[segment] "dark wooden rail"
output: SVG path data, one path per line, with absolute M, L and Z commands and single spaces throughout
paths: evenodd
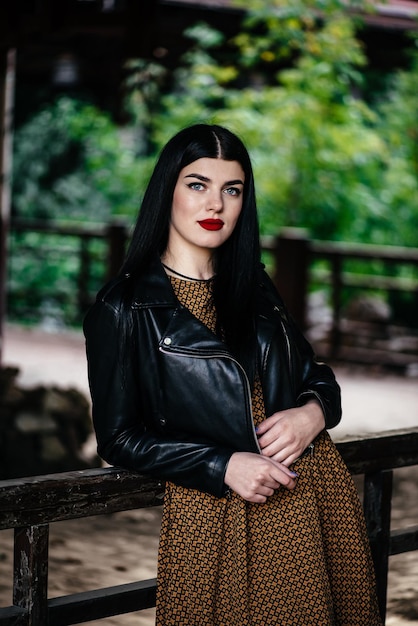
M 11 228 L 12 233 L 36 232 L 46 235 L 57 235 L 63 238 L 76 237 L 80 242 L 78 254 L 79 258 L 79 268 L 77 284 L 77 301 L 79 312 L 83 315 L 95 295 L 89 292 L 89 278 L 91 274 L 92 257 L 90 250 L 90 245 L 93 240 L 102 240 L 106 242 L 107 252 L 103 262 L 103 274 L 99 287 L 107 279 L 116 275 L 122 263 L 129 234 L 129 229 L 125 222 L 114 221 L 108 224 L 93 224 L 85 223 L 61 224 L 39 220 L 29 220 L 17 219 L 12 221 Z
M 0 483 L 0 529 L 15 528 L 14 557 L 13 606 L 0 608 L 0 626 L 64 626 L 82 623 L 124 613 L 136 611 L 155 606 L 156 581 L 153 579 L 51 599 L 47 598 L 48 566 L 48 545 L 49 525 L 54 522 L 133 509 L 161 505 L 164 489 L 161 482 L 115 468 L 106 468 L 4 481 Z M 406 431 L 397 431 L 355 440 L 341 441 L 337 445 L 352 474 L 364 474 L 364 509 L 376 572 L 381 613 L 385 618 L 387 591 L 388 559 L 392 555 L 418 549 L 418 526 L 400 530 L 390 528 L 392 481 L 393 469 L 418 464 L 418 428 Z
M 392 349 L 371 350 L 369 345 L 365 351 L 351 346 L 348 354 L 344 352 L 342 344 L 343 331 L 341 322 L 342 294 L 344 289 L 356 287 L 363 290 L 378 289 L 385 293 L 397 290 L 414 293 L 418 307 L 418 249 L 392 246 L 381 246 L 311 240 L 303 229 L 281 229 L 277 237 L 262 237 L 261 242 L 263 250 L 272 256 L 271 273 L 278 288 L 291 312 L 301 327 L 306 330 L 307 295 L 313 284 L 326 286 L 330 291 L 330 300 L 332 311 L 332 328 L 323 346 L 312 341 L 319 356 L 330 359 L 350 360 L 350 356 L 361 362 L 378 362 L 405 367 L 418 361 L 418 353 L 404 354 Z M 96 292 L 107 278 L 114 276 L 120 268 L 129 236 L 129 231 L 125 222 L 118 222 L 103 226 L 87 224 L 64 225 L 42 222 L 14 220 L 10 230 L 16 233 L 33 232 L 78 238 L 80 242 L 78 279 L 73 291 L 77 294 L 78 317 L 81 321 Z M 91 242 L 95 239 L 104 240 L 106 249 L 101 260 L 104 272 L 98 277 L 96 286 L 91 284 L 92 266 Z M 375 265 L 378 261 L 382 267 L 382 273 L 355 274 L 346 271 L 347 262 L 358 259 Z M 414 267 L 415 277 L 395 276 L 399 267 Z M 319 270 L 314 264 L 318 261 L 324 261 L 329 268 Z M 418 328 L 413 341 L 418 345 Z
M 418 279 L 386 276 L 343 273 L 343 263 L 348 260 L 382 261 L 388 266 L 411 265 L 418 268 L 418 249 L 395 246 L 381 246 L 365 244 L 311 240 L 304 229 L 294 228 L 283 228 L 277 236 L 265 236 L 261 238 L 262 249 L 272 253 L 275 265 L 273 271 L 274 278 L 279 285 L 284 298 L 297 320 L 304 325 L 305 299 L 309 280 L 320 279 L 331 284 L 333 289 L 332 299 L 335 319 L 338 319 L 341 303 L 341 290 L 343 286 L 360 287 L 368 289 L 418 291 Z M 79 286 L 81 290 L 87 284 L 90 265 L 89 242 L 94 239 L 106 240 L 108 252 L 104 264 L 104 274 L 103 279 L 116 274 L 121 265 L 129 235 L 129 228 L 124 221 L 116 221 L 105 225 L 84 223 L 68 224 L 58 224 L 51 222 L 16 219 L 11 223 L 11 233 L 35 232 L 64 237 L 76 237 L 80 239 L 80 271 Z M 309 277 L 309 268 L 312 262 L 319 259 L 326 260 L 330 265 L 330 271 L 316 271 Z M 84 294 L 78 301 L 89 299 L 88 294 Z
M 305 327 L 306 299 L 309 284 L 318 280 L 332 286 L 332 303 L 334 324 L 338 325 L 341 307 L 341 292 L 344 287 L 359 287 L 363 289 L 375 289 L 383 291 L 403 291 L 418 292 L 418 278 L 405 278 L 391 275 L 357 274 L 343 271 L 346 261 L 355 260 L 384 263 L 385 268 L 394 268 L 407 265 L 418 269 L 418 248 L 406 248 L 408 247 L 311 240 L 304 229 L 294 228 L 283 228 L 277 237 L 262 237 L 262 248 L 272 253 L 274 260 L 274 278 L 284 299 L 301 326 Z M 312 263 L 317 260 L 325 260 L 329 265 L 329 270 L 312 270 Z
M 343 320 L 342 314 L 342 290 L 356 288 L 363 292 L 379 290 L 383 295 L 392 292 L 406 292 L 412 295 L 411 307 L 418 306 L 418 249 L 394 246 L 382 246 L 342 242 L 312 241 L 303 229 L 285 228 L 275 237 L 263 237 L 261 246 L 274 258 L 273 278 L 289 309 L 301 327 L 307 331 L 307 296 L 312 285 L 319 285 L 329 290 L 332 313 L 332 325 L 326 340 L 311 339 L 318 354 L 328 359 L 352 360 L 365 363 L 379 363 L 385 365 L 404 367 L 418 362 L 418 349 L 411 350 L 411 344 L 418 346 L 418 328 L 408 329 L 401 325 L 392 329 L 391 323 L 384 324 Z M 409 333 L 408 351 L 393 349 L 388 337 L 390 331 L 396 334 Z M 346 271 L 348 263 L 353 260 L 364 261 L 369 269 L 367 274 Z M 350 331 L 355 340 L 364 335 L 367 345 L 364 349 L 354 341 L 343 346 L 343 336 L 350 337 Z M 397 275 L 399 268 L 409 268 L 409 277 Z M 327 264 L 327 269 L 314 267 L 317 260 Z M 381 340 L 373 345 L 374 336 Z M 380 267 L 376 274 L 376 262 Z

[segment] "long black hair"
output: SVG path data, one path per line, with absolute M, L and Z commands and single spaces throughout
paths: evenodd
M 242 209 L 233 233 L 216 252 L 215 259 L 214 300 L 217 313 L 217 329 L 231 350 L 242 360 L 248 361 L 244 356 L 254 339 L 254 298 L 257 268 L 260 262 L 259 232 L 253 173 L 250 157 L 242 141 L 234 133 L 219 125 L 197 124 L 180 131 L 165 145 L 157 162 L 144 196 L 124 263 L 121 272 L 130 274 L 133 278 L 143 272 L 150 258 L 156 254 L 162 255 L 167 247 L 173 194 L 181 169 L 201 158 L 217 158 L 239 162 L 245 174 Z

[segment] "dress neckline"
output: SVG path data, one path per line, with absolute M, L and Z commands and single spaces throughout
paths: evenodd
M 165 264 L 161 261 L 162 266 L 172 274 L 176 277 L 192 282 L 206 283 L 213 280 L 214 276 L 211 277 L 207 279 L 201 279 L 188 276 L 181 273 L 171 268 Z

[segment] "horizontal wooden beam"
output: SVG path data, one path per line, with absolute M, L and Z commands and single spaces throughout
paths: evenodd
M 49 600 L 48 604 L 49 610 L 49 626 L 68 626 L 72 624 L 101 619 L 115 615 L 128 613 L 154 607 L 156 602 L 156 578 L 141 581 L 60 597 Z
M 404 553 L 409 551 L 418 550 L 418 526 L 415 526 L 404 529 L 398 529 L 391 532 L 390 545 L 390 555 L 394 555 Z
M 392 469 L 406 466 L 410 466 L 418 464 L 418 428 L 396 431 L 391 431 L 377 435 L 375 434 L 356 440 L 343 440 L 336 443 L 337 447 L 351 473 L 356 474 Z
M 136 508 L 158 506 L 163 502 L 164 482 L 117 468 L 109 467 L 0 481 L 0 529 L 34 525 L 109 513 Z M 357 474 L 418 464 L 418 428 L 375 434 L 354 440 L 342 440 L 336 444 L 352 474 Z
M 142 508 L 161 505 L 163 496 L 164 487 L 162 482 L 117 468 L 99 468 L 93 469 L 0 481 L 0 529 L 28 526 L 110 513 L 137 508 Z
M 18 607 L 14 606 L 9 606 L 11 607 L 0 608 L 0 626 L 26 626 L 28 622 L 28 615 L 27 611 Z

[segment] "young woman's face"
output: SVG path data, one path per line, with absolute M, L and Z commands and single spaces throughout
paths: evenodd
M 170 225 L 168 246 L 172 251 L 179 246 L 188 247 L 191 251 L 196 248 L 211 251 L 222 245 L 231 235 L 241 212 L 243 200 L 244 172 L 239 162 L 213 158 L 202 158 L 193 162 L 181 170 L 174 190 Z

